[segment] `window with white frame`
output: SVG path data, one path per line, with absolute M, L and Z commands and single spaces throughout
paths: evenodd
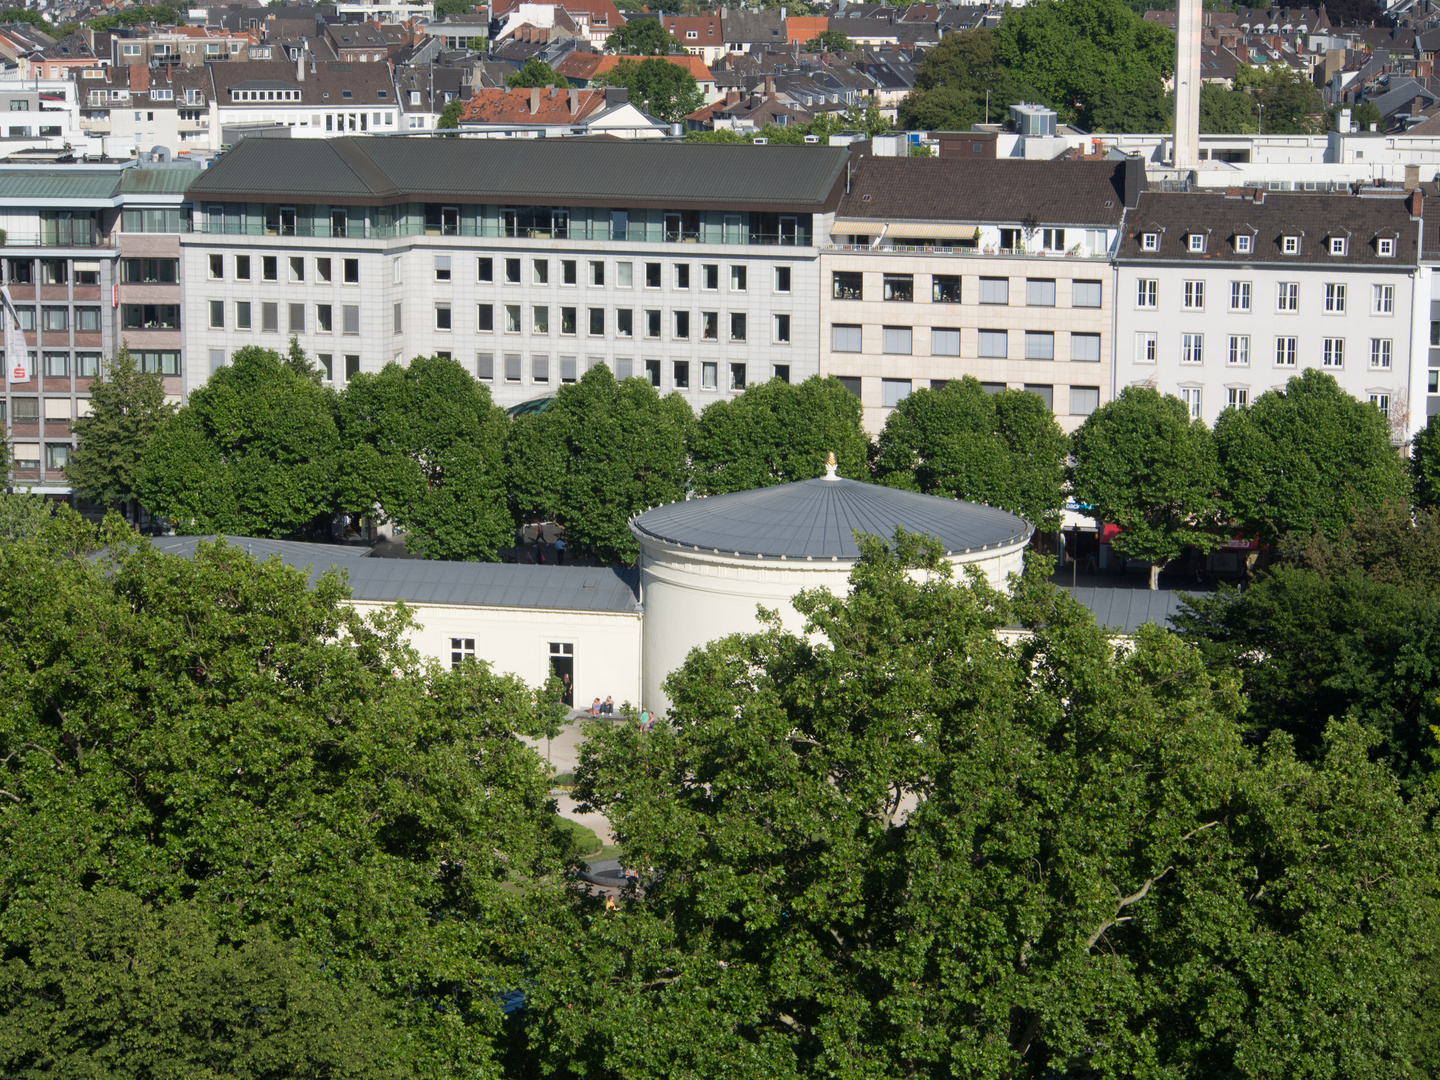
M 1392 357 L 1393 343 L 1391 339 L 1371 339 L 1370 346 L 1370 370 L 1389 370 L 1392 365 Z
M 1297 337 L 1276 337 L 1276 365 L 1282 367 L 1296 367 L 1297 347 Z
M 1205 283 L 1201 281 L 1184 281 L 1183 286 L 1183 308 L 1193 310 L 1203 310 L 1204 306 Z
M 1393 257 L 1395 253 L 1395 239 L 1383 237 L 1377 239 L 1377 254 L 1381 257 Z
M 1298 282 L 1279 282 L 1277 289 L 1277 312 L 1298 312 Z
M 1346 285 L 1342 283 L 1327 283 L 1325 287 L 1325 313 L 1342 314 L 1346 311 Z
M 1387 419 L 1389 414 L 1390 395 L 1385 393 L 1374 393 L 1369 395 L 1369 402 L 1376 407 Z
M 1140 364 L 1153 364 L 1157 363 L 1158 345 L 1157 335 L 1152 332 L 1141 332 L 1136 334 L 1135 351 L 1135 363 Z
M 1206 237 L 1204 233 L 1190 233 L 1187 238 L 1188 242 L 1188 250 L 1193 253 L 1203 253 L 1205 250 L 1205 245 Z
M 1347 239 L 1344 237 L 1329 237 L 1328 250 L 1330 255 L 1335 256 L 1345 256 L 1347 248 Z
M 1250 338 L 1246 335 L 1230 335 L 1229 340 L 1228 364 L 1232 366 L 1248 366 L 1250 361 Z
M 1252 284 L 1247 281 L 1232 281 L 1230 295 L 1230 310 L 1240 312 L 1247 312 L 1251 310 L 1251 302 Z
M 1227 387 L 1228 401 L 1230 407 L 1242 408 L 1248 405 L 1248 388 L 1244 387 Z
M 1150 232 L 1141 234 L 1141 248 L 1145 251 L 1158 251 L 1160 246 L 1159 242 L 1160 238 L 1158 233 Z
M 475 638 L 451 638 L 451 663 L 452 669 L 459 669 L 466 659 L 475 659 Z
M 1253 235 L 1246 233 L 1236 234 L 1234 243 L 1236 252 L 1240 254 L 1248 254 L 1252 252 L 1253 248 Z
M 1158 279 L 1137 279 L 1137 296 L 1136 303 L 1138 308 L 1153 309 L 1157 307 L 1158 299 Z
M 1185 364 L 1197 365 L 1203 363 L 1203 334 L 1187 333 L 1182 335 L 1180 363 Z
M 1289 255 L 1299 254 L 1300 250 L 1300 237 L 1297 235 L 1288 235 L 1282 237 L 1282 253 Z
M 1344 365 L 1344 338 L 1328 337 L 1323 339 L 1322 367 L 1329 369 L 1341 369 Z
M 1201 415 L 1202 403 L 1201 387 L 1180 387 L 1181 400 L 1185 403 L 1191 419 L 1199 419 Z
M 1372 314 L 1394 314 L 1394 285 L 1377 284 L 1372 287 Z

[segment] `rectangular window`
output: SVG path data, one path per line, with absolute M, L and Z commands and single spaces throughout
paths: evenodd
M 560 334 L 567 336 L 573 336 L 577 334 L 577 309 L 572 306 L 565 306 L 560 308 L 561 315 L 560 326 Z
M 977 344 L 977 353 L 978 357 L 995 358 L 1006 358 L 1008 354 L 1008 335 L 1006 330 L 990 330 L 982 329 L 978 331 Z
M 1389 370 L 1392 365 L 1392 339 L 1371 339 L 1371 347 L 1370 370 Z
M 360 307 L 356 305 L 342 305 L 342 332 L 346 335 L 358 335 L 360 331 Z
M 1388 417 L 1390 396 L 1387 394 L 1371 394 L 1368 401 L 1377 408 L 1383 416 Z
M 712 361 L 702 362 L 702 379 L 701 388 L 705 390 L 716 390 L 718 387 L 718 364 Z
M 746 321 L 746 313 L 737 313 L 730 314 L 730 341 L 735 342 L 745 341 L 747 328 Z
M 1024 340 L 1025 354 L 1025 359 L 1036 360 L 1054 360 L 1054 333 L 1047 332 L 1026 331 Z
M 342 282 L 345 284 L 359 284 L 360 280 L 359 258 L 345 258 L 343 261 L 343 273 Z
M 76 373 L 78 377 L 84 378 L 97 376 L 99 372 L 99 365 L 100 355 L 96 353 L 78 353 L 76 357 Z M 3 416 L 0 416 L 0 422 L 3 422 Z
M 882 378 L 882 407 L 892 408 L 898 406 L 903 399 L 909 396 L 911 389 L 911 379 L 900 379 Z
M 882 333 L 882 348 L 884 353 L 898 355 L 911 355 L 913 350 L 913 330 L 909 327 L 884 326 Z
M 832 351 L 858 353 L 862 351 L 862 327 L 858 325 L 840 324 L 832 324 Z
M 782 294 L 787 294 L 791 292 L 791 268 L 787 266 L 775 267 L 774 280 L 774 292 Z
M 774 342 L 782 344 L 789 344 L 791 340 L 791 316 L 787 314 L 775 314 L 774 319 Z
M 96 307 L 76 307 L 75 312 L 75 329 L 80 333 L 93 332 L 99 332 L 101 328 L 100 323 L 100 309 Z
M 1277 292 L 1277 310 L 1281 312 L 1298 312 L 1298 282 L 1279 282 Z
M 392 305 L 392 332 L 396 334 L 402 333 L 403 321 L 403 303 L 397 302 Z
M 573 356 L 561 356 L 559 359 L 561 383 L 566 384 L 575 383 L 578 377 L 577 366 L 577 358 Z
M 490 352 L 476 352 L 476 367 L 477 379 L 488 382 L 493 381 L 494 375 L 494 354 Z
M 1159 233 L 1148 232 L 1141 234 L 1141 248 L 1145 251 L 1158 251 L 1159 247 Z
M 657 262 L 648 262 L 644 264 L 645 286 L 647 288 L 657 289 L 661 287 L 662 268 L 662 264 Z
M 1184 309 L 1199 310 L 1204 310 L 1204 281 L 1191 281 L 1183 282 L 1183 305 Z
M 180 328 L 180 310 L 178 305 L 142 304 L 124 304 L 122 308 L 122 323 L 124 329 L 148 329 L 175 330 Z
M 47 259 L 41 261 L 41 284 L 46 285 L 68 285 L 68 262 L 63 259 Z
M 1206 235 L 1201 233 L 1193 233 L 1188 236 L 1188 248 L 1191 253 L 1203 253 L 1205 249 Z
M 346 382 L 360 372 L 360 356 L 357 354 L 346 354 L 344 357 Z
M 713 341 L 718 340 L 718 312 L 701 312 L 702 339 Z
M 272 302 L 262 302 L 262 332 L 279 332 L 278 303 Z
M 62 470 L 67 466 L 70 448 L 67 444 L 47 444 L 46 448 L 47 456 L 47 470 Z
M 221 300 L 211 300 L 209 303 L 209 327 L 212 329 L 223 329 L 225 325 L 225 303 Z
M 458 670 L 466 659 L 473 660 L 476 655 L 474 638 L 451 638 L 451 665 L 453 670 Z
M 302 303 L 290 303 L 288 307 L 288 331 L 293 334 L 305 333 L 305 317 L 306 305 Z
M 1377 241 L 1377 254 L 1381 257 L 1393 257 L 1395 253 L 1395 240 L 1392 238 L 1379 238 Z
M 1098 387 L 1071 386 L 1070 391 L 1070 415 L 1088 416 L 1099 408 L 1099 399 L 1100 391 Z
M 662 312 L 657 309 L 645 309 L 645 336 L 649 339 L 658 339 L 662 332 Z
M 305 260 L 303 256 L 293 256 L 289 258 L 289 278 L 290 282 L 303 282 L 305 279 Z
M 729 365 L 730 371 L 730 390 L 736 390 L 743 391 L 747 385 L 746 380 L 746 363 L 733 362 Z
M 979 284 L 979 303 L 984 304 L 1009 305 L 1009 278 L 981 277 Z
M 1346 286 L 1342 283 L 1327 283 L 1325 287 L 1325 313 L 1343 314 L 1346 309 Z
M 317 258 L 316 262 L 317 280 L 322 283 L 332 283 L 332 260 L 329 258 Z M 248 279 L 248 272 L 246 276 Z
M 1252 252 L 1253 244 L 1253 235 L 1248 233 L 1239 233 L 1234 238 L 1234 244 L 1236 252 L 1240 254 L 1248 254 Z
M 689 389 L 689 370 L 690 366 L 688 361 L 675 361 L 672 365 L 673 386 L 677 389 Z
M 1151 332 L 1136 333 L 1135 352 L 1135 363 L 1140 364 L 1153 364 L 1157 362 L 1158 350 L 1157 334 Z
M 1185 364 L 1197 365 L 1203 363 L 1203 335 L 1199 334 L 1188 333 L 1182 335 L 1180 363 Z
M 931 332 L 931 354 L 939 356 L 959 356 L 961 334 L 959 329 L 951 329 L 933 328 Z
M 517 304 L 508 304 L 504 306 L 505 316 L 505 334 L 517 334 L 521 332 L 521 306 Z
M 545 285 L 549 283 L 548 270 L 548 260 L 544 259 L 533 259 L 532 276 L 533 284 L 540 285 Z
M 1394 285 L 1374 285 L 1372 291 L 1372 314 L 1394 314 Z
M 33 263 L 29 260 L 6 259 L 5 264 L 5 281 L 9 284 L 33 284 Z M 124 259 L 122 263 L 122 280 L 127 282 L 138 279 L 131 276 L 134 268 L 145 262 L 155 262 L 152 260 Z M 174 265 L 178 264 L 178 260 L 168 260 Z
M 1248 366 L 1250 362 L 1250 337 L 1242 335 L 1230 335 L 1229 340 L 1228 362 L 1229 366 Z
M 1296 337 L 1276 337 L 1276 365 L 1283 367 L 1292 367 L 1296 366 L 1297 342 Z
M 435 255 L 433 261 L 434 280 L 438 282 L 448 282 L 452 280 L 451 256 Z
M 661 384 L 661 361 L 654 359 L 645 359 L 644 362 L 646 380 L 650 383 L 651 386 L 658 389 Z
M 627 289 L 633 288 L 633 263 L 627 261 L 625 262 L 617 262 L 616 267 L 616 287 Z
M 541 305 L 532 307 L 532 333 L 539 335 L 545 335 L 549 334 L 548 306 Z
M 45 352 L 43 359 L 43 373 L 46 378 L 61 378 L 69 376 L 69 354 L 62 352 Z M 52 401 L 58 401 L 62 399 L 47 399 L 47 411 Z
M 250 330 L 252 327 L 251 302 L 237 302 L 235 306 L 235 325 L 237 329 L 244 330 Z
M 505 353 L 504 359 L 505 382 L 520 382 L 522 373 L 521 368 L 522 356 L 517 353 Z
M 316 306 L 317 324 L 318 332 L 329 333 L 333 332 L 333 310 L 332 305 L 326 304 L 320 304 Z
M 883 301 L 900 302 L 913 302 L 914 296 L 914 279 L 912 274 L 897 274 L 885 273 L 882 278 L 882 297 Z
M 68 330 L 68 311 L 67 307 L 47 306 L 42 308 L 42 328 L 48 332 L 62 332 Z
M 577 285 L 577 261 L 573 259 L 561 260 L 562 276 L 562 285 L 573 286 Z
M 477 332 L 493 333 L 494 327 L 494 321 L 493 317 L 494 311 L 492 304 L 478 304 L 477 309 Z
M 39 416 L 39 399 L 32 397 L 18 397 L 12 399 L 12 419 L 17 422 L 38 422 Z
M 1073 307 L 1096 308 L 1102 307 L 1102 282 L 1097 280 L 1077 280 L 1072 283 L 1072 303 Z
M 1053 412 L 1053 386 L 1041 384 L 1024 384 L 1024 391 L 1034 393 L 1041 398 L 1047 409 Z
M 616 309 L 616 333 L 618 337 L 633 338 L 633 309 Z
M 209 269 L 209 278 L 212 280 L 221 280 L 224 276 L 224 256 L 221 254 L 210 254 L 208 257 Z
M 683 263 L 674 265 L 674 288 L 687 291 L 690 287 L 690 268 L 689 264 Z
M 601 308 L 588 308 L 588 335 L 593 336 L 603 336 L 605 332 L 605 311 Z
M 675 311 L 673 315 L 673 337 L 678 340 L 688 340 L 690 336 L 690 313 L 686 311 Z
M 1202 406 L 1200 387 L 1181 387 L 1180 398 L 1186 405 L 1191 419 L 1200 419 Z
M 589 276 L 588 280 L 590 286 L 601 287 L 605 285 L 605 265 L 603 261 L 597 260 L 593 260 L 589 262 Z
M 1158 279 L 1138 279 L 1137 284 L 1137 307 L 1147 309 L 1153 309 L 1157 307 L 1158 289 Z
M 479 257 L 477 260 L 477 281 L 484 283 L 493 283 L 494 278 L 493 265 L 494 261 L 492 257 Z
M 856 271 L 834 271 L 832 275 L 832 295 L 833 299 L 858 300 L 863 299 L 863 273 Z
M 507 258 L 503 260 L 504 264 L 505 284 L 520 284 L 521 276 L 521 260 L 518 258 Z
M 1346 238 L 1342 237 L 1331 237 L 1329 240 L 1329 253 L 1333 256 L 1345 256 L 1347 245 Z
M 440 331 L 450 331 L 452 327 L 452 310 L 449 304 L 438 304 L 435 308 L 435 330 Z M 399 315 L 399 305 L 396 305 L 396 314 Z
M 1227 394 L 1229 407 L 1243 408 L 1248 404 L 1248 388 L 1242 387 L 1229 387 Z
M 932 275 L 932 302 L 939 303 L 961 303 L 961 277 L 957 275 Z
M 1071 360 L 1078 362 L 1099 362 L 1101 358 L 1101 340 L 1099 334 L 1082 334 L 1076 333 L 1071 335 Z
M 278 281 L 278 258 L 275 256 L 262 256 L 262 280 L 270 282 Z
M 1341 369 L 1344 365 L 1344 338 L 1339 338 L 1328 337 L 1323 339 L 1322 368 Z
M 531 360 L 532 368 L 532 381 L 537 384 L 545 384 L 549 382 L 549 357 L 545 355 L 533 355 Z
M 709 291 L 717 291 L 719 278 L 718 273 L 718 264 L 702 264 L 702 289 Z
M 747 267 L 743 265 L 731 265 L 730 270 L 730 290 L 734 292 L 742 292 L 747 291 L 748 283 Z
M 1245 281 L 1232 281 L 1230 295 L 1230 310 L 1238 312 L 1249 312 L 1251 308 L 1251 301 L 1252 283 Z
M 1300 253 L 1300 240 L 1299 236 L 1291 235 L 1282 236 L 1282 252 L 1287 255 Z
M 1026 279 L 1026 300 L 1027 306 L 1037 306 L 1054 307 L 1056 303 L 1056 294 L 1055 281 L 1051 279 Z

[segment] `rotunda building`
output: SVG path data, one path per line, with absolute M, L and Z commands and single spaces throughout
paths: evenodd
M 839 596 L 848 592 L 848 578 L 860 554 L 856 533 L 891 539 L 898 529 L 927 535 L 941 542 L 952 565 L 978 567 L 992 586 L 1003 589 L 1008 574 L 1022 570 L 1024 550 L 1033 530 L 1022 518 L 992 507 L 837 478 L 832 465 L 824 478 L 673 503 L 637 515 L 629 524 L 640 545 L 640 600 L 643 607 L 642 677 L 645 706 L 663 711 L 670 705 L 661 685 L 692 649 L 729 634 L 758 630 L 757 605 L 779 610 L 785 629 L 799 633 L 804 621 L 790 601 L 800 591 L 823 586 Z

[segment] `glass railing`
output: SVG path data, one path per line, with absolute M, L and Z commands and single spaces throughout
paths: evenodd
M 648 232 L 631 228 L 624 230 L 585 230 L 577 229 L 507 228 L 489 225 L 454 228 L 415 224 L 375 225 L 351 225 L 341 232 L 328 225 L 272 224 L 208 221 L 194 230 L 203 234 L 289 237 L 309 239 L 383 239 L 424 236 L 481 239 L 569 240 L 638 243 L 695 243 L 721 245 L 808 247 L 808 236 L 792 233 L 681 231 Z
M 1090 254 L 1082 252 L 1028 251 L 1022 248 L 1004 248 L 992 246 L 957 246 L 914 244 L 885 244 L 874 247 L 867 244 L 833 244 L 819 245 L 824 251 L 844 251 L 874 254 L 934 254 L 968 256 L 1050 259 L 1110 259 L 1109 252 Z

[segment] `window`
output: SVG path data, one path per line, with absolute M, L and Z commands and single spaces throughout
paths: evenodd
M 278 309 L 278 304 L 273 302 L 265 302 L 261 304 L 262 313 L 262 332 L 278 332 L 279 328 Z
M 709 291 L 718 291 L 718 264 L 702 264 L 702 289 Z
M 332 260 L 329 258 L 316 258 L 316 276 L 318 281 L 324 283 L 332 283 Z
M 734 362 L 729 365 L 730 369 L 730 389 L 743 391 L 746 386 L 746 363 Z
M 1199 419 L 1201 415 L 1202 404 L 1201 397 L 1201 387 L 1180 387 L 1180 398 L 1187 407 L 1191 419 Z
M 517 353 L 505 353 L 504 358 L 504 369 L 506 382 L 519 382 L 521 378 L 521 355 Z
M 532 306 L 532 333 L 538 335 L 545 335 L 549 334 L 548 306 L 542 305 Z
M 730 268 L 730 291 L 743 292 L 747 290 L 747 267 L 743 265 L 732 265 Z
M 494 333 L 493 305 L 489 304 L 478 304 L 477 309 L 477 332 Z
M 1252 252 L 1253 246 L 1253 236 L 1247 232 L 1235 235 L 1234 244 L 1236 252 L 1240 254 L 1248 254 Z
M 1282 253 L 1289 255 L 1300 254 L 1300 237 L 1293 235 L 1287 235 L 1282 237 Z
M 36 327 L 35 316 L 35 310 L 34 306 L 22 305 L 16 307 L 16 314 L 21 329 L 27 331 L 34 331 Z
M 61 306 L 44 306 L 42 310 L 42 328 L 48 332 L 62 332 L 68 330 L 69 316 L 68 308 Z
M 560 307 L 561 316 L 560 333 L 566 336 L 573 336 L 577 334 L 577 308 L 570 306 Z
M 912 341 L 913 335 L 911 327 L 884 326 L 882 333 L 882 349 L 885 354 L 908 355 L 912 353 Z
M 882 378 L 882 407 L 891 408 L 898 406 L 903 399 L 909 396 L 911 389 L 911 379 L 900 379 Z
M 1378 238 L 1377 243 L 1377 254 L 1381 257 L 1393 257 L 1395 253 L 1395 242 L 1393 238 Z
M 616 309 L 616 332 L 617 336 L 629 338 L 633 336 L 633 309 Z
M 1388 418 L 1389 414 L 1389 404 L 1390 396 L 1387 394 L 1369 394 L 1369 402 L 1373 405 L 1380 411 L 1382 415 Z
M 1227 392 L 1228 400 L 1228 405 L 1231 407 L 1241 408 L 1248 405 L 1248 388 L 1242 387 L 1230 387 Z
M 1203 233 L 1192 233 L 1187 236 L 1187 246 L 1189 251 L 1193 253 L 1204 253 L 1206 246 L 1206 235 Z
M 774 342 L 788 345 L 791 341 L 791 316 L 787 314 L 775 314 L 774 319 Z
M 347 258 L 343 260 L 343 276 L 342 281 L 346 284 L 359 284 L 360 279 L 359 258 Z
M 1094 362 L 1098 363 L 1101 359 L 1101 345 L 1100 334 L 1091 334 L 1071 333 L 1071 360 L 1077 362 Z
M 346 382 L 360 372 L 360 357 L 356 354 L 346 354 L 344 357 Z
M 1298 312 L 1298 282 L 1279 282 L 1277 293 L 1277 311 L 1282 312 Z
M 332 305 L 326 304 L 320 304 L 316 306 L 317 324 L 318 332 L 329 333 L 333 332 L 333 312 Z
M 278 281 L 278 260 L 276 256 L 262 256 L 262 281 L 273 282 Z
M 1026 302 L 1028 306 L 1037 306 L 1054 307 L 1056 303 L 1056 288 L 1054 279 L 1027 279 L 1026 286 Z
M 452 310 L 450 304 L 436 304 L 435 309 L 435 330 L 440 331 L 450 331 L 452 327 Z M 399 332 L 399 322 L 401 310 L 401 304 L 395 304 L 396 332 Z
M 1196 365 L 1203 363 L 1203 335 L 1190 333 L 1182 334 L 1180 363 Z
M 907 274 L 887 274 L 882 275 L 882 297 L 884 301 L 907 302 L 913 302 L 914 296 L 914 284 L 913 275 Z
M 221 254 L 211 254 L 208 256 L 209 272 L 209 278 L 212 280 L 219 280 L 224 278 L 224 256 Z
M 209 303 L 209 327 L 212 329 L 223 329 L 225 325 L 225 303 L 221 300 L 211 300 Z
M 100 355 L 96 353 L 78 353 L 76 357 L 76 375 L 82 378 L 98 376 Z M 3 416 L 0 416 L 0 421 L 3 421 Z
M 1025 358 L 1035 360 L 1054 360 L 1054 333 L 1048 332 L 1026 331 L 1024 340 Z
M 1045 405 L 1045 407 L 1053 412 L 1053 386 L 1041 384 L 1024 384 L 1024 391 L 1034 393 L 1041 398 Z
M 673 384 L 676 389 L 689 389 L 689 370 L 690 366 L 688 361 L 675 361 L 672 366 L 672 370 Z
M 661 336 L 662 328 L 662 312 L 657 309 L 645 309 L 645 336 L 649 339 L 657 339 Z
M 1346 285 L 1339 283 L 1328 283 L 1325 287 L 1325 313 L 1344 314 L 1346 307 Z
M 979 284 L 979 303 L 984 304 L 1009 305 L 1009 278 L 981 277 Z
M 39 422 L 39 399 L 32 397 L 18 397 L 12 399 L 12 419 L 17 422 Z
M 573 356 L 561 356 L 559 360 L 560 366 L 560 382 L 566 384 L 576 383 L 578 377 L 577 368 L 577 358 Z
M 506 284 L 520 284 L 521 276 L 521 260 L 518 258 L 506 258 L 504 261 L 504 279 Z
M 1192 280 L 1183 282 L 1183 308 L 1193 310 L 1204 310 L 1205 282 Z
M 840 324 L 832 324 L 832 351 L 858 353 L 862 351 L 862 329 L 860 325 Z
M 1291 367 L 1296 366 L 1297 342 L 1296 337 L 1277 337 L 1276 342 L 1276 366 Z
M 837 299 L 858 300 L 863 299 L 863 274 L 859 272 L 845 271 L 835 271 L 832 275 L 832 298 Z
M 10 259 L 5 261 L 5 281 L 10 284 L 33 284 L 33 263 L 28 259 L 22 260 Z M 127 281 L 132 280 L 129 274 L 131 264 L 138 264 L 143 260 L 127 259 L 122 261 L 122 280 Z
M 683 263 L 674 265 L 674 286 L 676 289 L 687 290 L 690 288 L 690 268 L 689 264 Z
M 479 257 L 477 260 L 477 280 L 484 283 L 490 283 L 494 281 L 493 270 L 493 257 Z
M 1141 233 L 1141 250 L 1149 252 L 1158 251 L 1160 246 L 1160 237 L 1158 233 L 1151 232 Z
M 718 387 L 718 364 L 715 362 L 702 362 L 702 379 L 701 388 L 705 390 L 716 390 Z
M 100 309 L 96 307 L 76 307 L 74 310 L 76 331 L 82 333 L 88 332 L 95 333 L 100 331 Z
M 605 265 L 603 261 L 595 260 L 589 261 L 589 285 L 596 287 L 603 287 L 605 283 Z
M 531 359 L 532 369 L 532 381 L 537 384 L 547 384 L 549 380 L 549 359 L 547 355 L 533 355 Z
M 616 267 L 616 287 L 619 288 L 629 289 L 633 287 L 633 263 L 629 262 L 617 262 Z
M 436 255 L 433 260 L 434 280 L 438 282 L 448 282 L 452 280 L 451 256 Z
M 701 312 L 702 330 L 702 339 L 714 341 L 718 339 L 718 312 Z
M 303 282 L 305 279 L 305 260 L 303 256 L 289 258 L 289 280 L 292 282 Z
M 1342 369 L 1344 365 L 1344 338 L 1339 338 L 1328 337 L 1323 339 L 1322 368 Z
M 562 275 L 561 284 L 568 286 L 575 286 L 577 283 L 577 261 L 573 259 L 561 260 Z
M 1392 339 L 1371 339 L 1370 346 L 1370 370 L 1390 370 L 1392 361 Z
M 1158 289 L 1158 279 L 1138 279 L 1137 284 L 1137 308 L 1153 309 L 1157 307 Z
M 41 261 L 41 283 L 45 285 L 67 285 L 69 280 L 67 260 L 62 259 L 47 259 Z
M 1071 386 L 1070 391 L 1070 415 L 1088 416 L 1099 408 L 1099 398 L 1100 392 L 1099 387 Z
M 782 294 L 787 294 L 791 292 L 791 268 L 787 266 L 775 267 L 774 274 L 774 292 Z
M 658 389 L 661 384 L 661 361 L 653 359 L 648 359 L 644 361 L 646 381 L 653 387 Z
M 588 308 L 588 332 L 590 336 L 603 336 L 605 332 L 605 311 L 601 308 Z
M 68 463 L 70 448 L 67 444 L 46 444 L 46 467 L 50 470 L 63 470 Z
M 360 309 L 358 305 L 342 305 L 342 333 L 346 335 L 358 335 L 360 331 Z
M 493 381 L 494 375 L 494 354 L 489 352 L 476 352 L 476 369 L 477 379 L 488 382 Z
M 932 275 L 932 301 L 936 303 L 961 303 L 961 277 L 957 275 Z
M 1077 280 L 1072 283 L 1072 303 L 1074 307 L 1097 308 L 1102 307 L 1102 282 L 1097 280 Z
M 121 282 L 139 284 L 175 284 L 178 279 L 178 259 L 145 259 L 129 258 L 122 260 L 121 271 Z M 16 265 L 29 265 L 10 262 L 10 283 L 28 283 L 29 277 L 28 272 L 22 280 L 15 272 Z
M 124 304 L 122 308 L 122 323 L 124 329 L 152 329 L 175 330 L 180 328 L 180 313 L 178 305 L 149 304 Z
M 645 287 L 657 289 L 661 287 L 662 264 L 657 262 L 648 262 L 644 264 L 645 282 Z
M 988 330 L 982 329 L 978 331 L 977 346 L 977 353 L 978 357 L 997 358 L 1005 358 L 1008 354 L 1008 335 L 1006 330 Z
M 1328 248 L 1330 256 L 1345 256 L 1347 248 L 1347 240 L 1343 237 L 1330 237 L 1328 244 Z
M 1151 332 L 1136 333 L 1135 363 L 1140 364 L 1153 364 L 1157 362 L 1158 346 L 1157 334 Z
M 690 313 L 686 311 L 675 311 L 673 315 L 673 337 L 678 340 L 688 340 L 690 336 Z
M 1372 286 L 1372 314 L 1394 314 L 1394 285 L 1377 285 Z
M 459 669 L 465 660 L 473 660 L 476 655 L 474 638 L 451 638 L 451 663 L 452 669 Z
M 746 341 L 746 313 L 737 313 L 730 314 L 730 340 L 734 342 Z
M 504 306 L 505 316 L 505 333 L 516 334 L 521 333 L 521 307 L 517 304 L 508 304 Z
M 43 375 L 48 378 L 63 378 L 69 376 L 69 357 L 67 353 L 61 352 L 45 352 L 43 358 Z M 56 399 L 47 399 L 47 419 L 51 401 Z
M 1252 286 L 1250 282 L 1240 281 L 1232 281 L 1230 293 L 1230 310 L 1238 312 L 1249 312 L 1251 308 L 1251 298 Z
M 961 335 L 959 329 L 951 329 L 933 328 L 931 332 L 931 354 L 939 356 L 959 356 Z
M 545 285 L 549 283 L 548 268 L 548 260 L 544 259 L 534 259 L 532 269 L 532 278 L 533 284 L 540 285 Z
M 1248 366 L 1250 361 L 1250 337 L 1242 335 L 1231 335 L 1229 339 L 1228 364 L 1232 366 Z
M 251 302 L 237 302 L 235 306 L 235 325 L 236 329 L 245 330 L 250 330 L 252 327 Z

